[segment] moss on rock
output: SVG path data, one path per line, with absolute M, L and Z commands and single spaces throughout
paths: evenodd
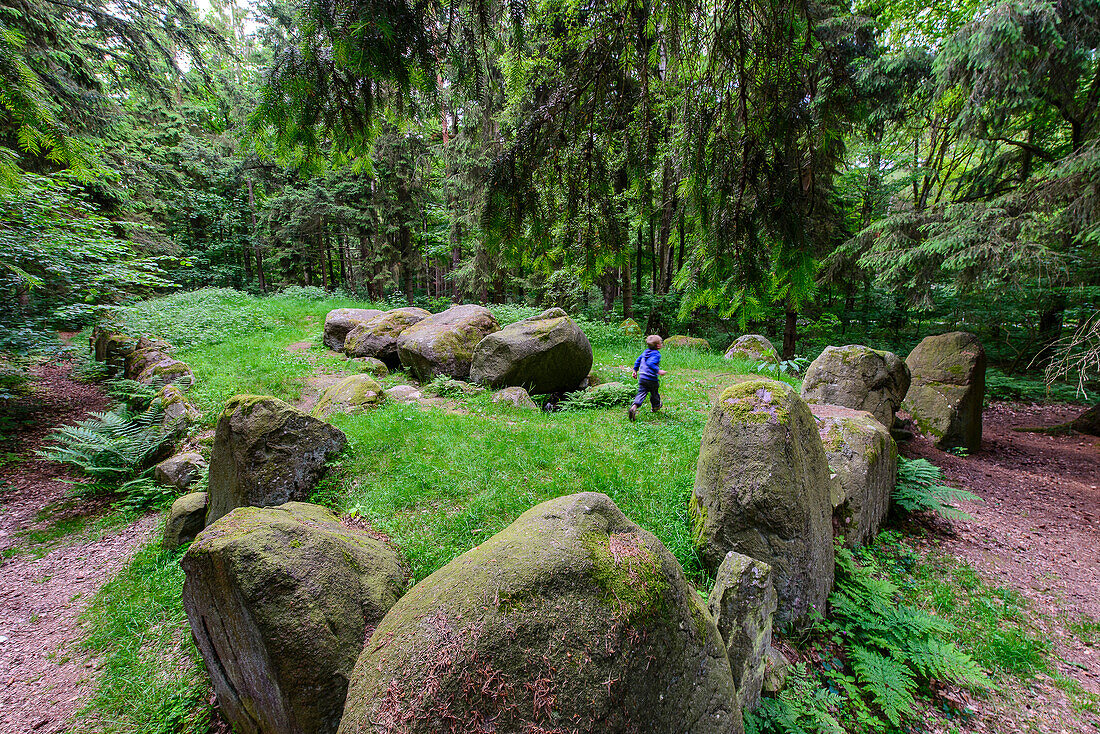
M 893 426 L 896 413 L 910 387 L 911 379 L 909 368 L 896 354 L 859 345 L 840 346 L 829 346 L 808 366 L 802 385 L 801 395 L 807 403 L 836 405 L 870 413 L 888 429 Z
M 710 351 L 710 344 L 706 339 L 687 336 L 685 335 L 673 335 L 663 340 L 664 347 L 676 349 L 693 349 L 703 351 Z
M 486 384 L 492 387 L 520 386 L 535 394 L 574 391 L 589 373 L 592 367 L 593 355 L 591 344 L 579 326 L 560 309 L 555 308 L 533 317 L 513 323 L 487 336 L 476 345 L 471 363 L 470 378 L 472 382 Z
M 380 359 L 388 368 L 396 368 L 400 363 L 397 344 L 399 338 L 403 332 L 431 315 L 428 311 L 414 307 L 403 307 L 390 310 L 358 324 L 348 332 L 344 344 L 344 352 L 351 357 L 368 357 Z
M 964 447 L 972 451 L 980 450 L 982 431 L 982 411 L 984 399 L 986 361 L 984 348 L 974 335 L 963 331 L 927 337 L 907 356 L 906 362 L 913 376 L 913 383 L 902 405 L 913 417 L 921 431 L 931 436 L 938 448 Z
M 739 337 L 728 347 L 724 355 L 725 359 L 738 359 L 755 363 L 763 362 L 776 365 L 780 361 L 778 352 L 770 341 L 763 335 L 747 334 Z
M 397 339 L 397 348 L 400 362 L 420 380 L 429 380 L 438 375 L 445 375 L 458 379 L 468 378 L 475 347 L 483 338 L 499 330 L 499 326 L 490 312 L 482 306 L 472 305 L 459 305 L 424 319 L 404 330 Z
M 335 351 L 343 351 L 347 334 L 358 325 L 383 313 L 382 311 L 375 309 L 364 309 L 340 308 L 329 312 L 326 316 L 323 331 L 323 342 L 326 347 Z
M 310 413 L 314 418 L 323 418 L 334 412 L 353 412 L 381 406 L 385 398 L 382 386 L 367 374 L 350 375 L 340 382 L 324 390 Z

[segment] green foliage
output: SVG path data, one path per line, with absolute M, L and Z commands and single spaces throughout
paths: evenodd
M 139 550 L 126 568 L 102 587 L 82 617 L 89 625 L 82 647 L 103 662 L 89 703 L 78 713 L 74 732 L 105 732 L 109 734 L 206 734 L 211 724 L 210 685 L 189 632 L 181 598 L 184 576 L 177 554 L 166 552 L 155 543 Z
M 570 411 L 611 408 L 629 405 L 635 397 L 637 390 L 636 385 L 624 383 L 606 383 L 591 389 L 573 392 L 566 395 L 557 405 L 561 410 Z
M 892 497 L 893 505 L 905 513 L 928 511 L 950 519 L 969 519 L 969 515 L 951 504 L 960 501 L 980 502 L 981 498 L 972 493 L 943 484 L 943 471 L 923 458 L 914 460 L 899 457 L 898 464 L 897 480 Z
M 1043 380 L 1023 375 L 1010 375 L 998 369 L 988 369 L 985 376 L 986 400 L 1002 400 L 1044 402 L 1057 401 L 1074 402 L 1079 396 L 1076 387 L 1060 382 L 1047 382 Z
M 454 379 L 446 375 L 438 375 L 422 387 L 421 392 L 425 394 L 448 398 L 459 398 L 467 395 L 469 390 L 474 389 L 480 389 L 463 382 Z
M 751 367 L 752 372 L 766 376 L 777 380 L 787 376 L 794 377 L 801 374 L 811 362 L 812 360 L 802 357 L 797 357 L 789 360 L 783 360 L 777 363 L 764 361 L 756 363 Z
M 47 439 L 55 445 L 37 453 L 41 458 L 74 466 L 93 479 L 94 484 L 89 487 L 90 491 L 115 488 L 122 482 L 129 481 L 145 470 L 167 438 L 161 430 L 160 421 L 162 414 L 159 404 L 154 403 L 135 415 L 124 406 L 105 412 L 90 412 L 88 418 L 73 425 L 59 428 Z
M 170 296 L 142 301 L 130 307 L 117 310 L 116 315 L 121 330 L 126 333 L 155 335 L 166 340 L 177 349 L 229 341 L 272 325 L 272 321 L 263 308 L 258 306 L 255 299 L 239 291 L 226 288 L 220 288 L 176 293 Z
M 838 721 L 836 717 L 845 704 L 844 698 L 819 685 L 815 677 L 805 663 L 798 663 L 790 667 L 785 687 L 774 697 L 763 697 L 755 711 L 745 713 L 744 722 L 746 734 L 845 734 L 845 730 Z

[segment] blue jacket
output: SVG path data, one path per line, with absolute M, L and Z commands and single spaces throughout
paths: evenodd
M 647 348 L 638 358 L 635 363 L 634 369 L 638 374 L 639 381 L 652 382 L 659 382 L 659 374 L 660 351 Z

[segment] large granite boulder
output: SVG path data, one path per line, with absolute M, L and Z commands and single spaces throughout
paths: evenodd
M 731 551 L 719 566 L 714 586 L 708 598 L 708 608 L 725 642 L 737 693 L 738 707 L 743 711 L 753 710 L 759 701 L 765 673 L 767 653 L 771 646 L 773 616 L 778 603 L 771 576 L 771 568 L 765 563 Z
M 379 359 L 389 368 L 397 368 L 400 363 L 397 345 L 398 338 L 403 332 L 431 315 L 429 311 L 414 307 L 401 307 L 380 314 L 359 324 L 348 333 L 344 345 L 344 352 L 351 357 L 371 357 Z
M 746 361 L 755 364 L 761 363 L 778 364 L 781 359 L 778 352 L 769 339 L 761 335 L 747 334 L 739 337 L 728 347 L 724 355 L 725 359 L 734 360 L 734 359 Z
M 174 384 L 169 384 L 159 389 L 156 398 L 161 410 L 161 424 L 163 433 L 178 437 L 186 434 L 192 424 L 196 423 L 202 416 L 197 407 L 188 401 L 182 390 Z
M 182 452 L 166 459 L 157 464 L 154 470 L 154 477 L 158 484 L 182 490 L 188 489 L 193 482 L 200 477 L 207 464 L 200 453 L 194 452 Z
M 363 531 L 345 527 L 324 507 L 290 502 L 275 508 L 238 508 L 200 533 L 180 562 L 186 575 L 182 599 L 193 635 L 214 686 L 221 712 L 234 730 L 243 734 L 330 734 L 338 728 L 347 692 L 348 680 L 365 639 L 402 593 L 403 574 L 400 560 L 391 546 Z
M 208 499 L 208 492 L 192 492 L 176 499 L 171 506 L 162 537 L 162 545 L 166 550 L 173 551 L 183 545 L 192 541 L 204 528 Z
M 104 363 L 107 372 L 107 376 L 113 378 L 124 374 L 125 370 L 126 357 L 137 348 L 134 341 L 125 335 L 96 327 L 90 337 L 91 347 L 95 361 Z
M 323 342 L 326 347 L 339 352 L 344 350 L 346 335 L 357 325 L 383 313 L 384 312 L 376 309 L 363 309 L 341 308 L 329 312 L 326 316 L 323 332 Z
M 209 471 L 209 505 L 207 524 L 213 523 L 236 507 L 280 505 L 289 501 L 308 499 L 325 470 L 325 462 L 344 448 L 347 439 L 340 430 L 321 420 L 307 415 L 281 400 L 267 396 L 238 395 L 230 399 L 217 421 Z
M 499 330 L 498 322 L 486 308 L 476 305 L 459 305 L 428 317 L 404 330 L 397 339 L 398 354 L 401 363 L 420 380 L 429 380 L 438 375 L 444 375 L 463 380 L 468 378 L 475 348 L 483 338 Z
M 895 354 L 858 345 L 849 345 L 840 347 L 829 346 L 808 366 L 803 382 L 801 396 L 807 403 L 830 404 L 869 412 L 889 430 L 893 425 L 896 413 L 910 386 L 910 372 L 904 361 Z
M 907 357 L 906 363 L 912 375 L 912 383 L 903 403 L 903 408 L 910 413 L 922 432 L 931 437 L 939 448 L 963 447 L 972 451 L 980 450 L 982 431 L 982 412 L 984 399 L 986 360 L 984 348 L 975 335 L 965 332 L 953 332 L 924 338 Z
M 710 351 L 710 346 L 709 341 L 705 339 L 683 335 L 673 335 L 663 340 L 663 346 L 672 349 L 693 349 L 703 351 Z
M 355 374 L 323 390 L 310 414 L 315 418 L 323 418 L 334 412 L 356 412 L 380 406 L 384 403 L 385 395 L 382 386 L 367 374 Z
M 470 381 L 494 387 L 521 386 L 535 395 L 575 390 L 590 372 L 593 361 L 592 347 L 583 331 L 561 308 L 552 308 L 538 315 L 512 323 L 482 339 L 474 350 L 470 372 Z
M 823 612 L 833 584 L 834 563 L 829 468 L 814 418 L 795 390 L 783 382 L 750 378 L 724 389 L 713 407 L 704 430 L 691 506 L 695 524 L 694 541 L 707 569 L 716 570 L 731 549 L 771 565 L 778 598 L 777 622 L 802 624 L 813 607 Z
M 897 448 L 888 430 L 868 412 L 831 405 L 810 405 L 832 473 L 831 496 L 834 532 L 844 536 L 846 545 L 851 548 L 866 544 L 876 536 L 888 512 L 897 474 Z
M 584 493 L 552 499 L 527 511 L 512 524 L 419 583 L 390 610 L 369 639 L 355 667 L 339 734 L 401 732 L 416 734 L 449 731 L 453 721 L 463 731 L 665 734 L 672 731 L 699 734 L 741 732 L 742 726 L 723 640 L 676 560 L 653 535 L 633 524 L 604 494 Z

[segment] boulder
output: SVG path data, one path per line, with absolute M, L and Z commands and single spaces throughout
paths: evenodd
M 399 336 L 410 327 L 432 315 L 424 309 L 412 307 L 401 307 L 378 315 L 358 325 L 349 332 L 344 344 L 344 352 L 351 357 L 375 357 L 391 368 L 397 368 L 400 363 L 397 344 Z
M 372 357 L 360 357 L 349 360 L 360 372 L 371 375 L 375 377 L 385 377 L 389 375 L 389 369 L 387 365 L 379 359 Z
M 410 734 L 445 732 L 456 722 L 460 731 L 615 733 L 663 734 L 672 731 L 698 734 L 742 732 L 741 717 L 722 639 L 676 560 L 653 535 L 634 524 L 604 494 L 584 493 L 552 499 L 527 511 L 512 524 L 417 584 L 392 608 L 369 639 L 354 669 L 340 734 L 401 731 Z
M 396 340 L 400 362 L 420 380 L 429 380 L 440 374 L 459 379 L 468 378 L 475 347 L 486 336 L 499 330 L 496 320 L 485 307 L 474 305 L 460 305 L 426 318 L 404 330 Z
M 643 331 L 640 325 L 633 319 L 627 318 L 619 325 L 619 331 L 626 336 L 635 338 L 643 336 Z
M 415 387 L 408 385 L 399 385 L 394 387 L 384 390 L 385 398 L 397 402 L 415 402 L 421 398 L 421 392 Z
M 370 409 L 382 405 L 385 398 L 382 386 L 367 374 L 357 374 L 348 377 L 324 390 L 310 413 L 314 418 L 323 418 L 333 412 L 352 412 Z
M 866 544 L 876 536 L 887 515 L 897 476 L 897 447 L 888 430 L 868 412 L 830 405 L 810 405 L 833 476 L 830 490 L 834 532 L 844 536 L 846 545 L 851 548 Z
M 280 505 L 289 501 L 308 499 L 325 470 L 325 462 L 344 448 L 347 439 L 340 430 L 273 397 L 265 396 L 238 395 L 230 399 L 217 421 L 209 471 L 209 507 L 207 523 L 213 523 L 236 507 Z
M 982 412 L 984 399 L 986 360 L 984 348 L 975 335 L 965 332 L 954 332 L 940 335 L 927 337 L 907 356 L 906 363 L 912 375 L 912 383 L 903 403 L 904 409 L 909 412 L 922 432 L 932 438 L 938 448 L 964 447 L 972 451 L 980 450 L 982 431 Z
M 172 505 L 163 531 L 162 544 L 165 550 L 172 551 L 192 541 L 204 529 L 208 498 L 208 492 L 192 492 L 176 499 Z
M 753 710 L 759 701 L 765 672 L 767 652 L 771 646 L 773 616 L 778 602 L 771 577 L 771 568 L 765 563 L 731 551 L 719 567 L 714 585 L 708 599 L 708 608 L 725 643 L 737 694 L 737 705 L 743 711 Z
M 125 357 L 123 374 L 127 379 L 138 380 L 140 375 L 147 374 L 158 364 L 170 362 L 172 359 L 165 349 L 159 346 L 149 346 L 149 347 L 131 350 Z
M 357 325 L 383 313 L 382 311 L 375 309 L 361 309 L 341 308 L 329 312 L 326 316 L 323 332 L 323 342 L 326 347 L 339 352 L 344 350 L 346 335 Z
M 833 583 L 834 559 L 832 536 L 829 469 L 813 415 L 794 389 L 785 383 L 764 379 L 743 380 L 725 389 L 714 404 L 704 430 L 690 509 L 694 519 L 694 542 L 707 569 L 716 570 L 731 549 L 771 565 L 778 598 L 776 622 L 802 624 L 814 607 L 823 612 Z
M 517 408 L 534 410 L 538 410 L 538 406 L 531 398 L 527 391 L 521 387 L 514 386 L 502 389 L 494 393 L 491 399 L 493 403 L 505 403 Z
M 705 351 L 710 351 L 710 344 L 706 339 L 693 337 L 682 335 L 673 335 L 663 340 L 663 346 L 672 349 L 693 349 Z
M 199 478 L 206 467 L 206 463 L 201 454 L 194 452 L 183 452 L 170 457 L 157 464 L 154 471 L 155 479 L 161 486 L 174 487 L 180 490 L 186 490 L 192 482 Z
M 180 388 L 174 384 L 170 384 L 158 389 L 157 397 L 162 411 L 161 424 L 164 433 L 180 436 L 186 434 L 190 426 L 202 418 L 202 414 L 198 408 L 188 401 Z
M 779 692 L 785 686 L 790 666 L 788 659 L 778 650 L 773 647 L 768 649 L 765 662 L 765 670 L 763 684 L 763 691 L 773 695 Z
M 135 342 L 122 334 L 96 328 L 90 338 L 95 360 L 105 364 L 108 377 L 116 377 L 125 373 L 126 358 L 136 347 Z
M 475 347 L 469 374 L 471 381 L 493 387 L 522 386 L 535 395 L 575 390 L 589 373 L 593 362 L 592 347 L 584 333 L 564 311 L 558 308 L 552 308 L 538 315 L 508 325 L 482 339 Z
M 1093 436 L 1100 436 L 1100 403 L 1089 409 L 1071 421 L 1070 426 L 1073 430 Z
M 909 370 L 904 361 L 895 354 L 858 345 L 849 345 L 840 347 L 829 346 L 807 367 L 800 395 L 807 403 L 830 404 L 869 412 L 888 429 L 893 426 L 896 413 L 909 388 L 911 380 Z
M 290 503 L 274 508 L 238 508 L 199 534 L 180 562 L 186 575 L 182 600 L 194 638 L 210 676 L 222 714 L 234 731 L 246 734 L 330 734 L 338 728 L 347 692 L 348 679 L 366 638 L 402 593 L 403 575 L 399 558 L 393 548 L 365 532 L 344 526 L 326 508 L 302 503 Z
M 779 353 L 768 339 L 761 335 L 747 334 L 739 337 L 728 347 L 724 355 L 724 359 L 735 359 L 742 360 L 756 364 L 762 362 L 770 364 L 778 364 L 780 360 Z

